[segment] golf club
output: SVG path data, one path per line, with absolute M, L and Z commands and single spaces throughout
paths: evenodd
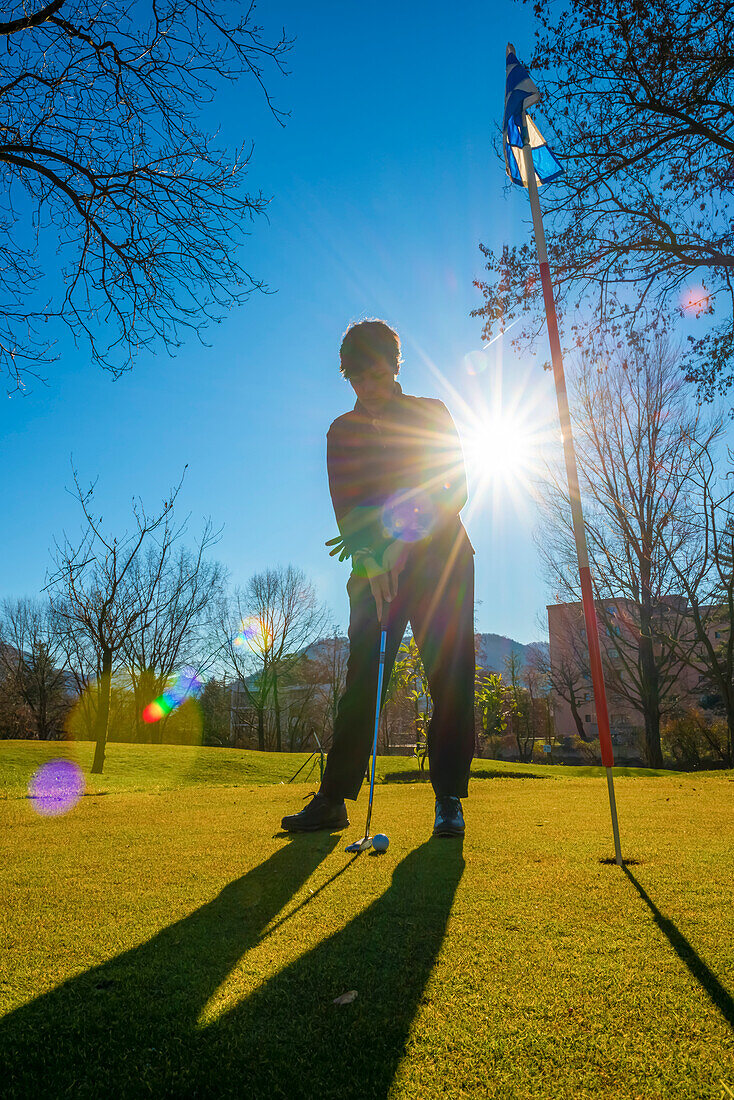
M 367 818 L 364 838 L 345 847 L 345 852 L 356 853 L 369 849 L 372 845 L 372 839 L 369 833 L 373 800 L 376 764 L 376 757 L 379 723 L 381 698 L 384 670 L 387 630 L 387 624 L 380 621 L 381 631 L 376 704 L 375 723 L 372 750 L 372 765 Z

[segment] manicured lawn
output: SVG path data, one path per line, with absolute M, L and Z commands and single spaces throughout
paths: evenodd
M 11 1097 L 92 1097 L 403 1098 L 697 1098 L 722 1096 L 722 1081 L 734 1091 L 734 812 L 734 772 L 641 779 L 619 774 L 615 783 L 626 868 L 614 865 L 605 778 L 583 769 L 524 767 L 477 760 L 466 806 L 466 841 L 430 840 L 433 805 L 429 786 L 411 779 L 418 766 L 398 757 L 382 760 L 372 828 L 390 834 L 387 854 L 347 856 L 343 846 L 364 828 L 366 784 L 344 834 L 289 837 L 279 831 L 280 816 L 300 806 L 319 778 L 284 786 L 299 759 L 224 750 L 111 745 L 105 774 L 66 817 L 41 818 L 24 795 L 30 773 L 60 746 L 0 742 L 2 864 L 0 872 L 0 1095 Z M 87 768 L 92 745 L 65 746 Z M 333 999 L 351 989 L 359 995 L 350 1005 L 333 1005 Z
M 222 786 L 236 787 L 258 784 L 286 783 L 305 764 L 296 781 L 319 785 L 319 759 L 310 753 L 266 753 L 202 747 L 108 743 L 103 776 L 90 775 L 95 746 L 90 742 L 45 742 L 0 740 L 0 798 L 25 796 L 32 773 L 45 761 L 61 757 L 76 761 L 85 774 L 88 794 L 134 791 L 159 791 L 201 786 Z M 520 775 L 562 778 L 603 775 L 603 769 L 592 767 L 546 766 L 475 760 L 472 773 L 478 777 Z M 422 773 L 415 758 L 397 757 L 378 757 L 377 778 L 378 782 L 428 782 L 427 767 Z M 671 774 L 643 769 L 615 768 L 615 775 L 654 778 Z M 699 777 L 682 773 L 679 778 L 684 782 Z M 700 774 L 722 775 L 716 772 Z

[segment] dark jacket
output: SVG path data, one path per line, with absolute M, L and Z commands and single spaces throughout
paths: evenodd
M 366 549 L 379 558 L 386 547 L 398 536 L 409 542 L 432 538 L 453 528 L 462 538 L 467 538 L 458 515 L 467 498 L 465 470 L 459 437 L 446 406 L 439 400 L 405 395 L 396 381 L 395 395 L 375 420 L 357 400 L 353 410 L 339 417 L 332 423 L 327 436 L 327 462 L 331 496 L 340 531 L 349 554 Z

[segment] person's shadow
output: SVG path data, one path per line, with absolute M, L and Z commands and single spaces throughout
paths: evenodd
M 346 926 L 276 974 L 211 1024 L 199 1025 L 200 1014 L 220 985 L 342 837 L 297 837 L 266 862 L 227 886 L 214 900 L 144 944 L 68 982 L 0 1020 L 0 1064 L 4 1065 L 3 1095 L 9 1097 L 103 1096 L 299 1098 L 386 1097 L 405 1049 L 410 1027 L 444 938 L 451 907 L 464 865 L 461 840 L 431 840 L 409 854 L 396 868 L 384 894 Z M 386 859 L 365 854 L 352 858 L 334 877 L 363 874 L 361 860 Z M 357 990 L 357 1000 L 341 1007 L 333 1000 L 348 990 Z M 279 934 L 297 933 L 297 922 L 281 918 Z M 340 889 L 337 881 L 321 889 Z

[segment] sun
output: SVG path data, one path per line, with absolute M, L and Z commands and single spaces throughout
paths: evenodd
M 537 429 L 515 410 L 505 409 L 474 422 L 464 436 L 465 455 L 469 476 L 478 483 L 481 488 L 509 489 L 526 487 L 539 464 L 538 446 L 539 442 Z
M 535 442 L 529 428 L 516 417 L 494 417 L 474 429 L 468 443 L 468 464 L 481 481 L 498 481 L 506 484 L 525 479 L 535 461 Z
M 422 359 L 444 391 L 460 438 L 467 478 L 468 502 L 461 516 L 470 523 L 486 515 L 496 534 L 507 520 L 527 522 L 533 515 L 547 474 L 548 463 L 558 446 L 557 412 L 552 378 L 534 362 L 519 362 L 513 357 L 506 368 L 503 341 L 497 340 L 489 352 L 471 355 L 471 365 L 463 356 L 461 373 L 454 379 L 442 370 L 423 352 Z

